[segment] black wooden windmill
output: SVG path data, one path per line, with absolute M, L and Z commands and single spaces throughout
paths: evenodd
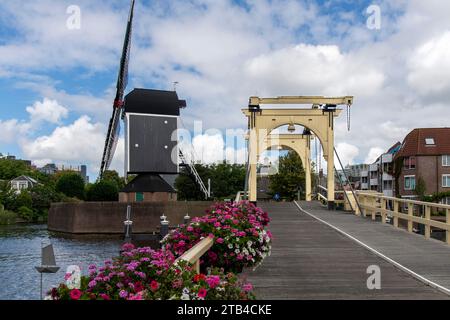
M 117 92 L 113 108 L 113 112 L 110 122 L 99 177 L 101 179 L 105 171 L 109 169 L 117 144 L 120 132 L 120 118 L 124 119 L 125 125 L 125 175 L 138 175 L 135 179 L 127 185 L 123 192 L 135 195 L 135 201 L 144 201 L 139 197 L 146 193 L 156 193 L 161 192 L 169 194 L 175 192 L 171 186 L 161 178 L 160 174 L 179 174 L 179 160 L 184 164 L 205 195 L 205 199 L 210 197 L 210 192 L 198 174 L 193 163 L 187 161 L 182 152 L 178 147 L 178 142 L 176 136 L 180 114 L 180 109 L 186 107 L 186 101 L 179 99 L 176 91 L 167 91 L 144 89 L 134 89 L 124 98 L 124 94 L 127 84 L 128 66 L 131 44 L 131 36 L 135 1 L 132 0 L 131 5 L 117 85 Z

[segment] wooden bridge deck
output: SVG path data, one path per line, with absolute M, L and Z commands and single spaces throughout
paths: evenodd
M 273 220 L 270 228 L 274 236 L 272 255 L 255 271 L 248 274 L 248 280 L 254 284 L 258 299 L 297 299 L 301 300 L 324 299 L 448 299 L 449 296 L 425 284 L 376 255 L 353 240 L 314 218 L 302 211 L 293 203 L 260 203 L 261 207 L 268 211 Z M 369 276 L 366 272 L 370 265 L 378 265 L 381 270 L 381 290 L 369 290 L 366 283 Z M 323 209 L 319 205 L 309 204 L 309 213 L 319 213 L 323 215 L 339 215 L 335 212 L 331 213 Z

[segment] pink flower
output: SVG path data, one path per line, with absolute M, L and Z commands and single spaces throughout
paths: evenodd
M 70 291 L 70 298 L 73 300 L 79 300 L 81 298 L 82 294 L 82 292 L 81 291 L 77 289 L 74 289 Z
M 210 287 L 212 289 L 216 288 L 220 283 L 220 277 L 218 276 L 210 276 L 208 277 L 207 277 L 206 281 Z
M 204 299 L 205 298 L 207 294 L 207 290 L 203 288 L 201 288 L 198 293 L 198 297 L 201 299 Z
M 215 241 L 219 244 L 223 244 L 224 243 L 224 239 L 223 238 L 219 238 Z
M 249 292 L 253 290 L 253 288 L 252 284 L 248 283 L 243 286 L 243 290 L 246 292 Z
M 110 296 L 106 294 L 100 294 L 101 299 L 102 299 L 106 301 L 107 301 L 111 300 Z
M 195 229 L 191 226 L 187 227 L 187 229 L 188 232 L 193 232 L 194 230 Z
M 119 292 L 119 296 L 124 299 L 128 297 L 128 292 L 124 290 L 122 290 Z

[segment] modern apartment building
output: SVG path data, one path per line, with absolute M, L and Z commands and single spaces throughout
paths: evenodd
M 423 179 L 425 187 L 425 195 L 430 195 L 437 193 L 450 192 L 450 128 L 426 128 L 424 129 L 415 129 L 407 135 L 400 150 L 395 157 L 395 161 L 402 161 L 401 171 L 396 174 L 398 177 L 398 189 L 397 196 L 408 198 L 418 198 L 415 190 L 419 179 Z M 443 201 L 450 204 L 450 197 Z
M 395 180 L 393 174 L 394 164 L 394 157 L 401 147 L 401 143 L 397 142 L 396 144 L 392 146 L 389 150 L 378 157 L 376 161 L 372 164 L 368 165 L 368 169 L 361 172 L 361 190 L 370 190 L 379 192 L 391 197 L 395 195 Z

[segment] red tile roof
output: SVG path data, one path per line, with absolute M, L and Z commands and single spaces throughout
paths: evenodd
M 407 157 L 412 156 L 427 155 L 432 156 L 450 154 L 450 128 L 423 128 L 419 129 L 415 129 L 408 134 L 405 139 L 402 147 L 398 153 L 397 153 L 396 157 Z M 427 145 L 425 140 L 430 138 L 434 139 L 435 145 Z

